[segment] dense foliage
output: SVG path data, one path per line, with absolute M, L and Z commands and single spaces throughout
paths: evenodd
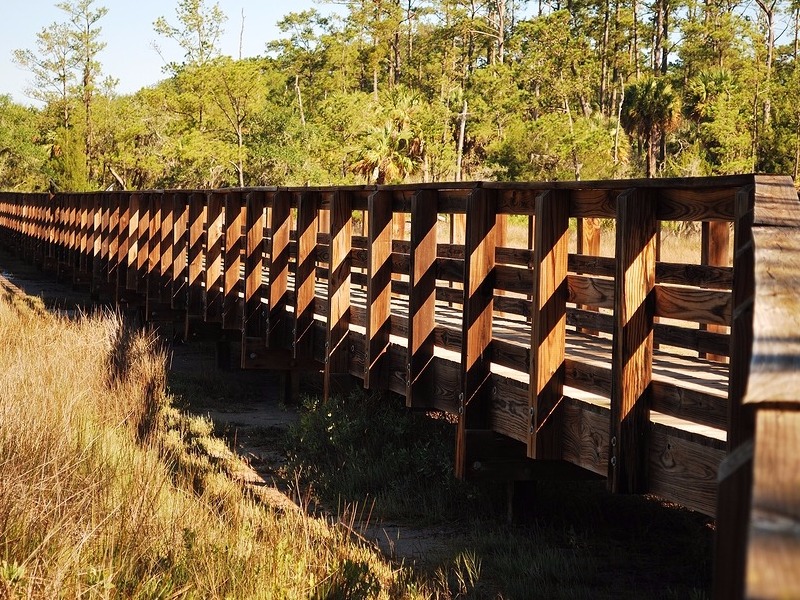
M 284 38 L 266 43 L 264 57 L 236 60 L 220 54 L 219 39 L 226 20 L 218 5 L 201 0 L 177 0 L 177 11 L 154 22 L 155 33 L 178 43 L 185 53 L 181 60 L 169 62 L 165 79 L 130 96 L 117 95 L 96 57 L 103 46 L 102 22 L 107 10 L 91 0 L 61 2 L 65 20 L 42 29 L 29 50 L 18 50 L 13 58 L 32 72 L 41 109 L 25 108 L 0 95 L 0 188 L 27 190 L 42 189 L 157 188 L 407 182 L 470 179 L 592 179 L 635 176 L 691 176 L 759 171 L 797 174 L 800 151 L 800 76 L 798 69 L 800 5 L 796 0 L 705 0 L 537 0 L 340 0 L 320 3 L 319 9 L 289 14 L 279 23 Z M 336 4 L 339 12 L 326 14 L 326 4 Z

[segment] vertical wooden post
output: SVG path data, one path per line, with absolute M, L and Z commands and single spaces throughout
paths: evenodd
M 496 198 L 494 193 L 481 188 L 475 188 L 467 198 L 464 258 L 464 284 L 461 359 L 461 388 L 459 394 L 459 413 L 456 439 L 455 476 L 462 479 L 466 476 L 467 431 L 474 429 L 490 429 L 489 414 L 492 348 L 492 332 L 495 255 L 497 236 Z
M 730 230 L 728 222 L 713 221 L 715 222 L 702 222 L 701 264 L 712 266 L 726 266 L 730 264 L 729 252 Z M 700 324 L 700 329 L 720 333 L 726 333 L 726 326 L 714 324 Z M 728 357 L 713 354 L 701 353 L 700 357 L 719 362 L 727 362 Z
M 271 233 L 268 251 L 268 275 L 269 279 L 268 302 L 268 311 L 266 325 L 266 339 L 267 347 L 274 348 L 285 348 L 289 326 L 287 310 L 288 298 L 289 265 L 291 222 L 291 194 L 286 191 L 278 191 L 273 196 L 270 214 L 270 229 Z
M 368 202 L 368 239 L 367 250 L 368 260 L 366 336 L 364 374 L 364 388 L 369 389 L 386 389 L 388 385 L 388 371 L 385 367 L 385 357 L 389 347 L 391 326 L 392 226 L 393 219 L 390 192 L 378 190 L 369 195 Z
M 163 194 L 158 192 L 151 192 L 148 194 L 149 202 L 148 253 L 146 283 L 146 293 L 147 319 L 151 320 L 153 316 L 153 300 L 157 300 L 160 296 L 161 270 L 161 259 L 162 241 L 161 237 L 162 229 L 162 220 Z
M 531 425 L 527 454 L 530 458 L 558 460 L 562 455 L 561 444 L 562 420 L 559 408 L 562 399 L 565 373 L 564 365 L 566 330 L 566 303 L 568 298 L 567 275 L 569 233 L 569 193 L 562 191 L 547 191 L 538 195 L 535 202 L 535 244 L 533 266 L 533 288 L 529 398 Z
M 222 324 L 223 329 L 242 331 L 243 308 L 241 296 L 243 282 L 240 276 L 242 265 L 242 253 L 243 249 L 242 232 L 245 219 L 245 209 L 241 191 L 229 191 L 225 196 L 225 229 L 224 282 Z
M 205 225 L 207 212 L 207 195 L 200 192 L 190 194 L 188 206 L 188 272 L 187 295 L 187 334 L 188 330 L 188 322 L 191 317 L 202 317 L 204 313 L 204 298 L 203 279 L 205 258 L 203 246 Z
M 171 305 L 173 309 L 185 310 L 187 298 L 188 258 L 188 197 L 185 193 L 175 192 L 173 196 L 173 209 L 174 215 L 173 219 L 174 265 L 172 273 L 171 292 Z
M 246 345 L 246 338 L 264 338 L 266 334 L 265 327 L 265 307 L 262 302 L 264 298 L 263 279 L 266 215 L 266 192 L 260 191 L 253 191 L 248 194 L 246 200 L 246 215 L 244 277 L 244 299 L 243 340 Z
M 107 204 L 105 200 L 108 197 L 106 193 L 98 193 L 93 195 L 92 200 L 92 213 L 93 227 L 91 237 L 92 241 L 91 278 L 90 295 L 94 300 L 99 298 L 103 270 L 107 265 L 107 229 L 108 221 Z
M 215 191 L 208 194 L 205 230 L 206 252 L 205 275 L 205 286 L 203 300 L 205 322 L 221 322 L 222 318 L 223 291 L 223 241 L 225 212 L 224 207 L 224 193 Z
M 325 399 L 329 398 L 332 390 L 331 379 L 333 374 L 348 373 L 350 352 L 349 341 L 351 264 L 352 220 L 351 195 L 344 191 L 335 191 L 333 195 L 330 211 L 330 232 L 328 292 L 328 305 L 325 350 L 325 362 L 323 392 Z
M 577 218 L 577 253 L 582 255 L 595 256 L 600 256 L 600 245 L 601 239 L 600 218 Z M 579 328 L 580 332 L 592 335 L 597 335 L 598 331 L 583 328 Z M 596 312 L 599 310 L 598 308 L 579 304 L 578 308 Z
M 123 194 L 114 192 L 104 195 L 108 204 L 108 258 L 107 281 L 113 288 L 116 284 L 117 270 L 119 263 L 119 248 L 121 232 L 120 233 L 121 198 Z M 116 291 L 112 290 L 112 296 Z
M 410 269 L 409 292 L 409 309 L 406 387 L 406 402 L 408 407 L 421 407 L 430 406 L 434 383 L 433 378 L 436 284 L 436 267 L 438 200 L 437 193 L 428 189 L 418 191 L 412 196 L 411 218 Z
M 745 585 L 747 533 L 753 477 L 752 440 L 754 428 L 752 412 L 744 407 L 742 401 L 747 390 L 753 341 L 753 304 L 755 292 L 755 259 L 752 229 L 754 217 L 754 186 L 748 186 L 737 191 L 735 201 L 733 278 L 732 295 L 732 316 L 730 340 L 730 363 L 728 391 L 728 455 L 719 468 L 717 502 L 713 596 L 716 600 L 743 598 Z
M 131 195 L 129 201 L 126 270 L 126 279 L 124 286 L 126 290 L 136 290 L 138 276 L 137 267 L 137 262 L 139 238 L 139 222 L 141 217 L 142 199 L 141 193 L 136 192 Z
M 652 370 L 656 238 L 658 230 L 656 214 L 657 198 L 653 192 L 644 190 L 629 190 L 617 198 L 616 269 L 612 355 L 611 430 L 611 452 L 608 480 L 611 491 L 622 493 L 643 493 L 647 484 L 649 412 Z
M 175 265 L 175 240 L 174 236 L 175 222 L 175 194 L 171 192 L 162 192 L 159 197 L 161 206 L 160 257 L 160 270 L 158 284 L 158 300 L 163 303 L 171 303 L 172 291 L 171 287 Z
M 312 359 L 313 355 L 316 270 L 316 258 L 317 236 L 319 229 L 319 192 L 306 191 L 301 193 L 298 204 L 296 233 L 297 245 L 297 254 L 295 278 L 295 322 L 293 330 L 293 359 Z
M 141 198 L 139 216 L 137 238 L 136 271 L 136 277 L 132 289 L 138 293 L 146 293 L 149 262 L 149 243 L 152 195 L 151 193 L 144 193 L 139 197 Z
M 130 240 L 130 228 L 131 204 L 132 194 L 126 193 L 119 193 L 117 198 L 119 207 L 119 215 L 117 225 L 117 253 L 114 285 L 115 287 L 115 303 L 119 306 L 123 301 L 127 301 L 126 296 L 126 288 L 128 264 L 128 256 Z

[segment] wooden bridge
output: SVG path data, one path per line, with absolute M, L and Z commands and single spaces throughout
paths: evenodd
M 391 390 L 404 396 L 409 407 L 449 412 L 457 422 L 456 475 L 514 480 L 538 478 L 565 464 L 606 477 L 610 491 L 624 493 L 651 493 L 717 517 L 715 597 L 788 597 L 800 594 L 800 311 L 796 296 L 800 279 L 800 203 L 792 181 L 786 177 L 734 176 L 717 178 L 522 184 L 484 183 L 322 188 L 276 188 L 62 194 L 0 193 L 0 238 L 23 256 L 119 304 L 141 307 L 147 321 L 177 325 L 183 336 L 197 321 L 218 322 L 221 334 L 241 342 L 241 368 L 283 369 L 294 383 L 303 370 L 321 370 L 325 395 L 335 392 L 341 376 L 360 378 L 365 388 Z M 698 223 L 702 234 L 693 259 L 671 258 L 662 243 L 667 222 Z M 599 256 L 599 220 L 614 238 L 612 256 Z M 525 232 L 513 243 L 506 233 L 509 219 Z

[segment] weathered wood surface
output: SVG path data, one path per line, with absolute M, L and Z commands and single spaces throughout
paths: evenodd
M 777 408 L 763 408 L 757 415 L 753 494 L 748 543 L 747 584 L 747 598 L 800 598 L 800 451 L 800 410 L 786 410 L 785 404 Z

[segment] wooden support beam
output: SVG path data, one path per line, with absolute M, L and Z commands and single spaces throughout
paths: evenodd
M 163 194 L 151 191 L 148 195 L 149 203 L 148 252 L 146 282 L 147 320 L 151 319 L 151 299 L 159 299 L 160 295 L 161 272 L 162 226 Z
M 120 229 L 120 216 L 122 211 L 121 200 L 123 194 L 114 192 L 105 195 L 108 206 L 108 268 L 106 272 L 107 281 L 113 288 L 116 284 L 117 270 L 119 264 L 119 246 L 122 233 Z
M 264 338 L 266 334 L 265 321 L 265 312 L 266 308 L 263 302 L 265 295 L 263 276 L 265 248 L 266 207 L 266 192 L 260 191 L 253 191 L 248 194 L 246 200 L 246 218 L 244 272 L 244 299 L 243 338 Z M 249 356 L 243 353 L 243 363 Z
M 600 227 L 600 218 L 592 217 L 594 218 L 577 218 L 577 242 L 576 247 L 578 255 L 597 257 L 600 255 L 601 232 Z M 592 335 L 597 335 L 599 331 L 580 327 L 579 331 Z M 587 310 L 597 312 L 599 308 L 585 305 L 579 305 L 578 308 Z
M 612 443 L 608 480 L 611 491 L 622 493 L 642 493 L 646 491 L 649 450 L 648 441 L 650 401 L 652 372 L 656 240 L 658 232 L 657 197 L 650 189 L 632 189 L 621 194 L 617 200 L 616 259 L 614 330 L 612 349 L 611 427 Z
M 345 191 L 335 191 L 332 196 L 330 211 L 330 232 L 327 323 L 326 331 L 323 391 L 324 398 L 329 398 L 332 392 L 332 375 L 337 374 L 345 374 L 349 372 L 350 345 L 349 340 L 351 268 L 352 218 L 351 195 Z
M 188 268 L 187 301 L 187 319 L 194 317 L 202 317 L 204 313 L 204 292 L 203 281 L 205 257 L 204 244 L 204 235 L 207 211 L 207 197 L 205 193 L 195 192 L 190 195 L 188 206 Z
M 160 251 L 160 271 L 158 281 L 158 298 L 161 303 L 171 304 L 173 274 L 176 259 L 174 229 L 175 231 L 175 194 L 171 192 L 163 192 L 160 196 L 161 212 Z
M 225 193 L 215 191 L 208 194 L 205 230 L 205 245 L 206 251 L 205 272 L 204 276 L 205 282 L 203 299 L 204 315 L 205 322 L 221 322 L 223 310 L 223 254 L 225 206 Z
M 364 383 L 365 389 L 388 389 L 388 367 L 386 357 L 390 341 L 391 322 L 392 236 L 392 218 L 391 193 L 378 190 L 369 195 L 367 216 L 368 222 L 368 237 L 367 252 L 368 256 L 367 305 Z
M 751 411 L 745 408 L 742 403 L 748 385 L 753 339 L 753 313 L 755 257 L 752 230 L 754 210 L 754 186 L 747 186 L 736 193 L 734 231 L 734 265 L 732 299 L 732 315 L 730 343 L 730 378 L 728 387 L 728 456 L 720 467 L 717 512 L 717 529 L 715 538 L 714 599 L 742 598 L 745 586 L 747 523 L 749 517 L 752 482 L 752 439 L 754 428 Z
M 297 239 L 297 254 L 295 276 L 295 323 L 293 329 L 293 357 L 297 360 L 311 359 L 313 355 L 314 341 L 314 315 L 316 300 L 315 293 L 317 236 L 319 229 L 319 193 L 315 191 L 305 191 L 300 193 L 298 204 L 296 233 Z
M 411 224 L 408 339 L 406 370 L 406 403 L 408 407 L 429 407 L 433 398 L 434 378 L 434 346 L 436 283 L 436 266 L 438 206 L 437 191 L 426 189 L 415 191 L 411 201 Z
M 131 291 L 136 291 L 138 280 L 138 254 L 140 222 L 142 211 L 143 198 L 141 193 L 136 192 L 130 195 L 129 200 L 128 223 L 127 249 L 126 266 L 126 280 L 124 284 L 125 289 Z
M 225 194 L 225 242 L 223 289 L 223 302 L 222 325 L 223 329 L 241 331 L 243 319 L 243 281 L 240 275 L 242 267 L 242 255 L 244 248 L 242 235 L 245 219 L 245 206 L 242 191 L 231 191 Z
M 117 199 L 119 206 L 119 212 L 117 226 L 118 236 L 116 236 L 117 242 L 117 252 L 115 274 L 115 280 L 112 282 L 115 288 L 114 298 L 115 304 L 119 305 L 126 301 L 127 291 L 126 287 L 128 266 L 128 256 L 130 240 L 131 194 L 125 193 L 119 193 Z
M 101 284 L 103 280 L 103 274 L 107 268 L 108 264 L 108 216 L 107 193 L 92 195 L 92 213 L 93 227 L 91 237 L 92 252 L 91 257 L 91 279 L 90 294 L 93 299 L 98 299 L 101 291 Z
M 726 267 L 731 264 L 729 248 L 730 236 L 730 226 L 728 222 L 722 221 L 702 222 L 701 257 L 701 265 Z M 724 325 L 708 324 L 700 324 L 700 329 L 716 333 L 727 333 L 728 327 Z M 728 362 L 727 356 L 703 353 L 700 357 L 719 362 Z
M 290 318 L 287 312 L 289 297 L 288 287 L 289 277 L 290 240 L 292 220 L 291 209 L 291 194 L 286 191 L 278 191 L 273 194 L 271 206 L 269 213 L 269 228 L 271 233 L 268 244 L 268 275 L 269 279 L 268 298 L 268 310 L 266 322 L 266 341 L 267 347 L 277 349 L 286 348 L 289 342 Z
M 495 198 L 496 192 L 477 188 L 470 193 L 467 201 L 463 285 L 463 308 L 461 358 L 461 388 L 459 392 L 459 412 L 456 438 L 455 471 L 456 477 L 462 479 L 466 476 L 468 467 L 466 463 L 468 430 L 490 430 L 492 335 L 495 254 L 498 230 Z
M 175 192 L 173 196 L 173 223 L 174 263 L 172 272 L 171 291 L 171 308 L 185 310 L 187 306 L 188 253 L 188 239 L 189 196 L 185 193 Z
M 531 427 L 527 452 L 530 458 L 557 460 L 562 458 L 563 407 L 562 403 L 565 373 L 566 305 L 569 295 L 567 280 L 567 270 L 569 231 L 569 207 L 570 199 L 568 191 L 546 191 L 536 197 L 535 238 L 533 276 L 530 383 L 529 388 L 529 406 L 531 417 Z

